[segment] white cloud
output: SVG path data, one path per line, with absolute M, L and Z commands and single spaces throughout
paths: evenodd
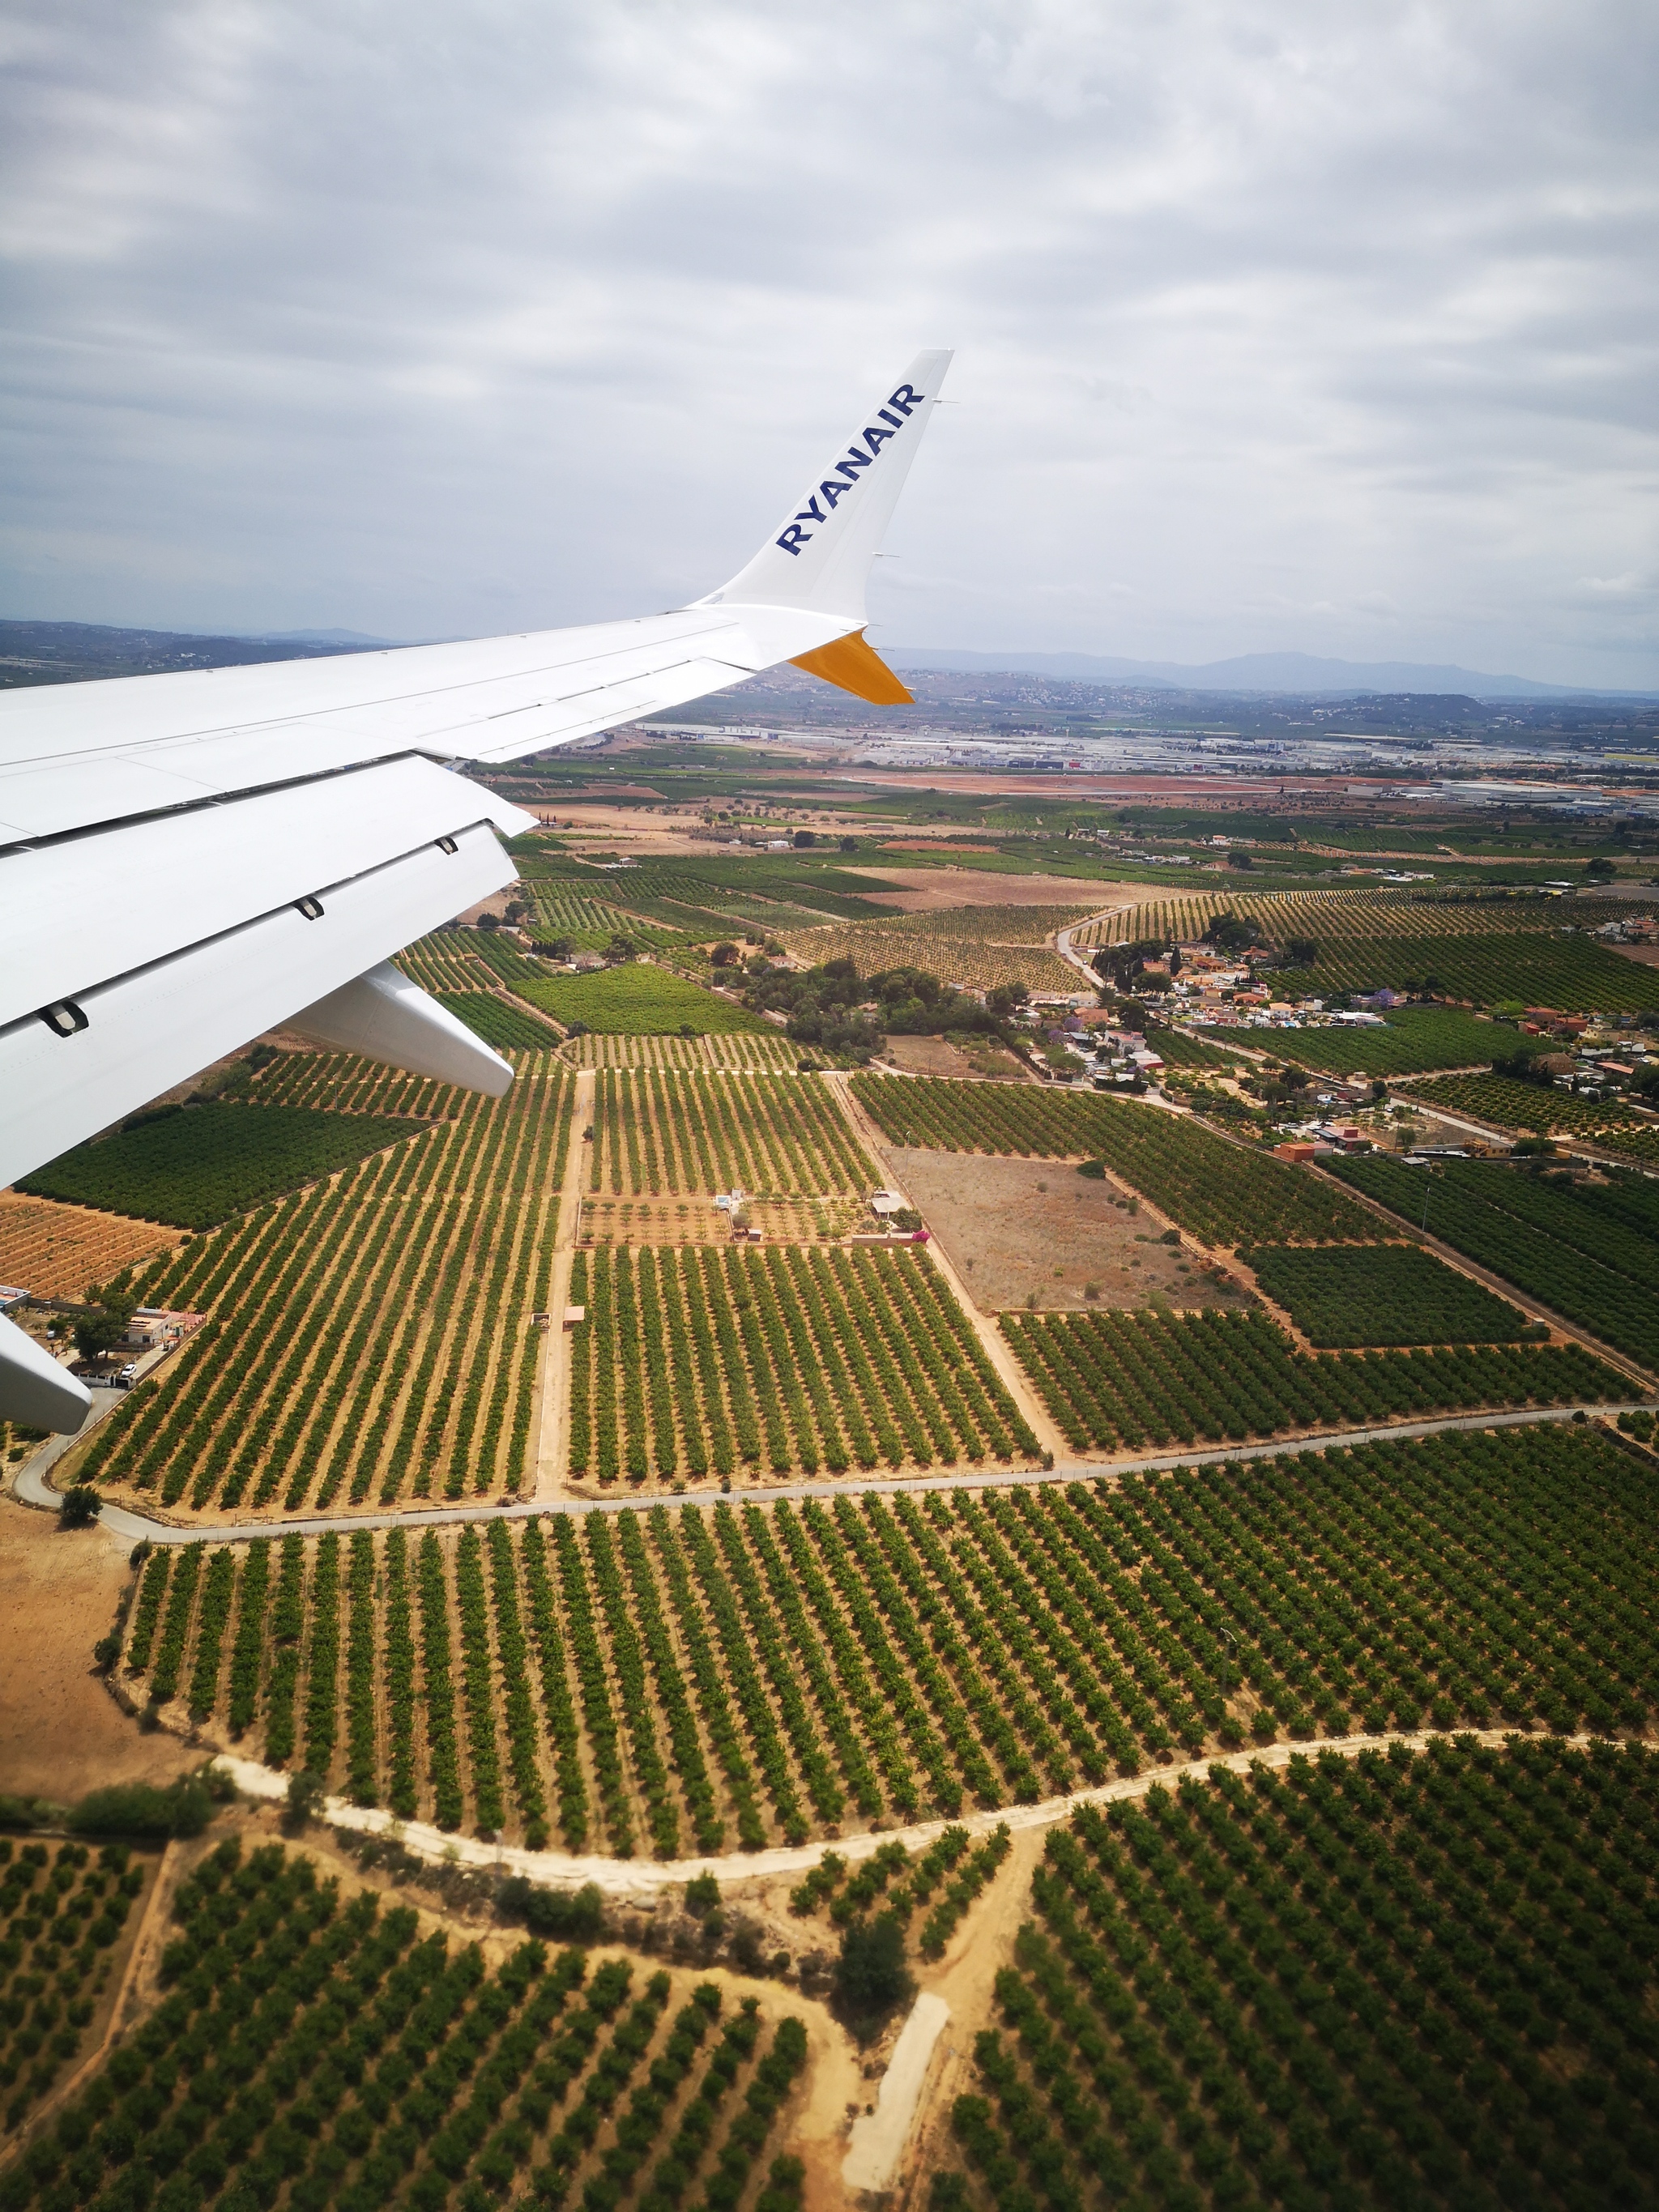
M 919 344 L 957 343 L 952 380 L 874 586 L 890 639 L 1190 658 L 1280 647 L 1367 656 L 1386 623 L 1390 653 L 1577 681 L 1659 684 L 1653 605 L 1655 144 L 1645 92 L 1659 30 L 1638 0 L 1389 0 L 1355 11 L 1305 0 L 842 0 L 809 14 L 743 0 L 602 0 L 596 9 L 405 0 L 35 0 L 12 11 L 0 210 L 9 312 L 0 402 L 13 492 L 0 533 L 0 611 L 218 628 L 333 623 L 395 635 L 450 634 L 632 611 L 707 589 L 747 556 L 799 470 Z

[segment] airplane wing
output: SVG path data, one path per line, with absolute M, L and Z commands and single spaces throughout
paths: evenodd
M 267 665 L 25 689 L 0 694 L 0 874 L 8 955 L 0 980 L 0 1186 L 7 1185 L 270 1027 L 281 1024 L 396 1066 L 500 1096 L 513 1070 L 448 1012 L 386 963 L 397 950 L 514 879 L 499 837 L 534 827 L 533 818 L 465 778 L 460 765 L 520 758 L 706 695 L 787 660 L 872 700 L 909 696 L 863 640 L 866 576 L 951 356 L 928 351 L 865 413 L 854 434 L 737 577 L 695 605 L 642 618 L 531 635 Z M 36 1426 L 78 1427 L 87 1394 L 0 1319 L 0 1413 Z

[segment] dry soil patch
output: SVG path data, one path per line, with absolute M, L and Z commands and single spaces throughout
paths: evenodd
M 990 1042 L 969 1054 L 939 1036 L 901 1036 L 889 1038 L 884 1056 L 890 1064 L 907 1073 L 929 1076 L 966 1078 L 979 1074 L 1000 1080 L 1028 1081 L 1035 1079 L 1007 1050 Z
M 9 1498 L 0 1501 L 0 1790 L 69 1803 L 106 1783 L 165 1782 L 199 1764 L 202 1758 L 163 1732 L 144 1735 L 120 1710 L 93 1668 L 93 1646 L 113 1625 L 118 1601 L 130 1577 L 125 1550 L 99 1529 L 61 1532 L 55 1517 L 20 1505 Z
M 891 891 L 868 894 L 895 911 L 920 912 L 974 907 L 1052 905 L 1078 908 L 1094 901 L 1101 912 L 1135 902 L 1147 896 L 1143 886 L 1036 874 L 1021 874 L 950 867 L 893 868 L 869 866 L 856 857 L 848 864 L 862 874 L 893 886 Z
M 91 1282 L 100 1282 L 159 1251 L 176 1246 L 184 1232 L 153 1223 L 7 1191 L 0 1191 L 0 1282 L 20 1286 L 40 1297 L 81 1297 Z
M 1241 1306 L 1255 1303 L 1242 1285 L 1228 1290 L 1201 1273 L 1189 1239 L 1178 1249 L 1158 1242 L 1166 1224 L 1143 1203 L 1133 1215 L 1115 1202 L 1125 1194 L 1112 1184 L 1081 1176 L 1070 1164 L 895 1148 L 885 1152 L 893 1176 L 945 1249 L 981 1311 L 995 1312 L 1024 1306 L 1033 1291 L 1042 1310 L 1070 1310 L 1097 1303 L 1104 1307 L 1133 1308 L 1159 1298 L 1173 1307 Z M 1100 1299 L 1085 1302 L 1085 1285 L 1098 1283 Z

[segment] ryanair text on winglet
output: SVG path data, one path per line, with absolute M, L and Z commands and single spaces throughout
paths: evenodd
M 803 526 L 809 522 L 824 524 L 840 500 L 856 488 L 859 471 L 871 466 L 879 456 L 881 446 L 896 434 L 914 408 L 927 398 L 906 382 L 890 396 L 887 405 L 877 410 L 881 420 L 892 427 L 884 429 L 871 424 L 862 433 L 868 452 L 854 441 L 839 465 L 838 475 L 822 481 L 816 492 L 775 540 L 777 546 L 797 556 L 813 534 Z

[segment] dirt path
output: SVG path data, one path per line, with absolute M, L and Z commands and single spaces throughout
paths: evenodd
M 535 1501 L 551 1500 L 567 1495 L 562 1480 L 568 1427 L 570 1387 L 570 1345 L 563 1324 L 580 1225 L 584 1179 L 590 1155 L 580 1133 L 592 1122 L 596 1085 L 595 1071 L 586 1068 L 575 1073 L 574 1111 L 560 1190 L 554 1252 L 548 1295 L 549 1322 L 544 1334 L 539 1381 L 540 1401 L 537 1450 L 529 1493 Z
M 1069 1449 L 1057 1425 L 1037 1398 L 994 1320 L 980 1310 L 941 1244 L 936 1239 L 927 1248 L 938 1269 L 961 1306 L 992 1366 L 1038 1440 L 1039 1445 L 1057 1462 Z M 836 1097 L 859 1140 L 885 1182 L 895 1173 L 879 1130 L 853 1092 L 848 1075 L 832 1073 L 823 1079 Z
M 1073 1456 L 1051 1468 L 1001 1467 L 942 1475 L 935 1470 L 908 1476 L 847 1478 L 745 1486 L 732 1494 L 753 1504 L 939 1490 L 1002 1489 L 1024 1484 L 1091 1480 L 1115 1483 L 1127 1476 L 1249 1462 L 1314 1450 L 1346 1449 L 1373 1443 L 1411 1442 L 1444 1433 L 1592 1419 L 1610 1421 L 1620 1413 L 1651 1409 L 1656 1393 L 1645 1384 L 1643 1395 L 1616 1402 L 1456 1414 L 1346 1430 L 1308 1429 L 1258 1443 L 1182 1449 L 1154 1455 L 1080 1460 Z M 631 1494 L 613 1498 L 564 1497 L 501 1505 L 488 1501 L 210 1528 L 184 1527 L 142 1516 L 123 1507 L 106 1504 L 100 1526 L 126 1545 L 143 1539 L 166 1544 L 237 1542 L 256 1538 L 404 1527 L 413 1531 L 497 1517 L 525 1519 L 548 1513 L 580 1514 L 638 1510 L 640 1498 Z M 61 1498 L 32 1462 L 16 1473 L 11 1494 L 19 1503 L 56 1515 Z M 691 1502 L 708 1501 L 714 1492 L 692 1493 Z

